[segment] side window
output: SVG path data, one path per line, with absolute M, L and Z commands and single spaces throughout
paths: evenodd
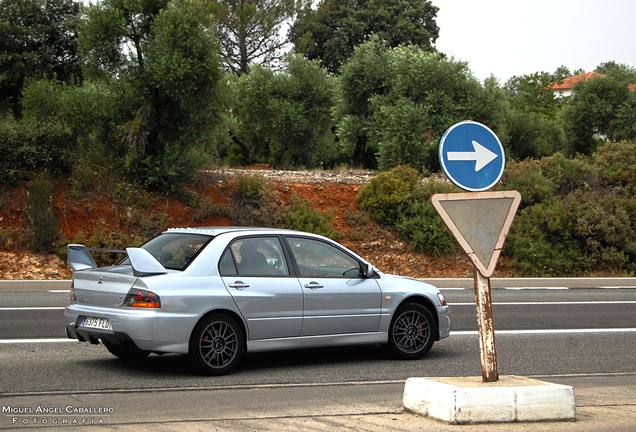
M 238 274 L 230 249 L 227 249 L 223 255 L 219 263 L 219 271 L 222 276 L 232 276 Z
M 317 277 L 356 278 L 361 277 L 362 273 L 360 263 L 355 259 L 331 244 L 317 240 L 301 238 L 288 237 L 287 241 L 295 258 L 299 268 L 301 277 Z
M 220 266 L 224 265 L 223 261 L 226 259 L 226 255 L 231 256 L 238 272 L 226 274 L 228 275 L 251 276 L 286 276 L 290 274 L 285 260 L 280 241 L 277 237 L 251 237 L 249 238 L 242 238 L 234 241 L 224 255 L 221 261 Z

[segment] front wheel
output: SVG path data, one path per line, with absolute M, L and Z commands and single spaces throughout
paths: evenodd
M 228 373 L 238 364 L 243 353 L 243 334 L 235 320 L 225 314 L 215 314 L 201 321 L 195 328 L 190 339 L 188 359 L 192 367 L 203 375 L 223 375 Z
M 422 305 L 415 303 L 408 303 L 399 307 L 396 311 L 391 322 L 387 347 L 396 358 L 403 359 L 416 359 L 420 358 L 430 350 L 434 342 L 437 331 L 435 322 L 430 312 Z

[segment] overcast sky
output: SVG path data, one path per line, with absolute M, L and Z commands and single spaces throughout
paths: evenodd
M 636 67 L 636 0 L 507 0 L 431 0 L 438 8 L 437 23 L 441 33 L 435 44 L 439 51 L 469 63 L 469 67 L 477 78 L 483 81 L 492 74 L 503 84 L 512 76 L 544 71 L 552 73 L 562 64 L 572 70 L 582 68 L 587 72 L 594 70 L 600 64 L 611 60 Z

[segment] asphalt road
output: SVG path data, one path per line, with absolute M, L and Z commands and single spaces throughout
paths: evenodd
M 84 401 L 96 400 L 117 407 L 118 421 L 127 422 L 142 415 L 127 407 L 139 407 L 140 400 L 156 404 L 154 410 L 183 419 L 200 418 L 203 407 L 189 399 L 209 400 L 235 407 L 236 415 L 245 411 L 247 401 L 260 407 L 281 406 L 293 400 L 300 411 L 302 397 L 316 397 L 316 391 L 333 395 L 332 403 L 341 407 L 344 400 L 366 412 L 368 406 L 394 407 L 387 412 L 400 409 L 399 395 L 405 379 L 415 376 L 473 376 L 481 374 L 472 281 L 447 279 L 432 282 L 440 287 L 452 308 L 452 336 L 437 343 L 426 357 L 417 361 L 391 361 L 379 346 L 301 350 L 247 355 L 234 373 L 223 377 L 202 377 L 190 374 L 181 355 L 152 355 L 140 363 L 123 363 L 109 354 L 104 347 L 66 340 L 63 328 L 63 308 L 68 298 L 69 282 L 0 282 L 0 403 L 65 403 L 77 399 Z M 591 379 L 590 394 L 596 394 L 608 385 L 606 381 L 636 383 L 636 337 L 636 278 L 619 279 L 532 279 L 492 280 L 493 296 L 500 374 L 552 378 L 553 382 Z M 308 408 L 317 416 L 326 402 Z M 11 426 L 1 419 L 0 428 Z M 313 389 L 311 394 L 304 393 L 301 389 Z

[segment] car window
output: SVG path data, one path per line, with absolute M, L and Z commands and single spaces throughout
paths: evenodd
M 146 250 L 167 269 L 183 270 L 192 260 L 197 254 L 212 238 L 211 236 L 194 234 L 176 233 L 166 233 L 154 238 L 140 247 Z M 126 258 L 118 264 L 125 265 L 130 265 L 130 259 Z
M 287 240 L 298 265 L 301 277 L 323 277 L 356 278 L 361 277 L 362 274 L 360 262 L 346 253 L 332 245 L 322 241 L 311 239 L 288 237 Z
M 219 266 L 219 270 L 223 276 L 239 275 L 240 276 L 286 276 L 290 274 L 285 260 L 280 241 L 277 237 L 250 237 L 235 240 L 230 246 L 221 259 Z
M 238 274 L 234 260 L 232 256 L 231 250 L 228 248 L 223 255 L 219 263 L 219 271 L 222 276 L 232 276 Z

